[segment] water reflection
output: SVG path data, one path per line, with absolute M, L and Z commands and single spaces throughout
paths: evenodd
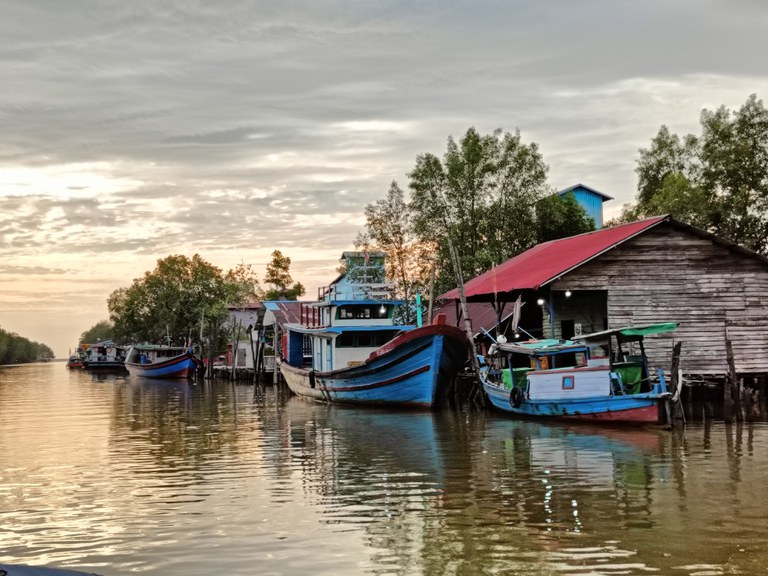
M 761 425 L 708 424 L 675 431 L 611 429 L 517 421 L 476 412 L 390 412 L 321 405 L 292 397 L 284 388 L 92 376 L 44 368 L 0 371 L 0 544 L 3 561 L 31 564 L 47 563 L 110 575 L 138 572 L 157 574 L 414 574 L 703 574 L 760 573 L 768 558 L 762 535 L 768 527 L 768 503 L 762 494 L 762 481 L 768 472 L 768 429 Z

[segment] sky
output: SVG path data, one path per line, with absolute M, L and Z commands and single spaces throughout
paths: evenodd
M 753 92 L 764 100 L 768 94 L 768 5 L 762 0 L 525 0 L 279 0 L 0 0 L 0 265 L 0 328 L 49 346 L 64 358 L 83 332 L 108 317 L 107 300 L 112 291 L 129 285 L 169 254 L 198 255 L 225 271 L 241 263 L 250 264 L 262 277 L 274 249 L 291 258 L 291 275 L 307 287 L 307 298 L 334 279 L 340 256 L 365 226 L 364 206 L 385 197 L 393 179 L 405 189 L 419 153 L 445 154 L 448 137 L 459 139 L 472 126 L 482 133 L 519 130 L 525 144 L 536 142 L 549 169 L 548 184 L 557 190 L 580 182 L 615 198 L 604 206 L 607 219 L 636 197 L 638 149 L 647 146 L 663 124 L 677 134 L 698 133 L 701 109 L 739 108 Z

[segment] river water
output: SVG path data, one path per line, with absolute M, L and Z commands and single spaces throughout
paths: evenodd
M 285 388 L 225 383 L 194 384 L 92 375 L 51 363 L 0 369 L 0 563 L 56 566 L 108 575 L 146 574 L 159 575 L 433 575 L 540 574 L 575 575 L 676 574 L 683 575 L 760 574 L 768 572 L 768 496 L 768 425 L 761 423 L 734 425 L 696 423 L 677 431 L 612 429 L 523 422 L 478 412 L 399 413 L 315 404 L 291 396 Z

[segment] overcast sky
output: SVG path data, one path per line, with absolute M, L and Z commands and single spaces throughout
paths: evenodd
M 127 286 L 169 254 L 199 255 L 224 270 L 244 261 L 262 274 L 275 248 L 292 258 L 292 277 L 308 286 L 308 297 L 334 278 L 338 259 L 364 225 L 364 205 L 384 197 L 393 179 L 404 188 L 418 153 L 444 154 L 448 136 L 459 138 L 472 126 L 482 133 L 520 130 L 524 143 L 537 142 L 549 168 L 549 185 L 559 189 L 581 182 L 617 199 L 605 205 L 607 217 L 635 198 L 637 149 L 646 146 L 664 123 L 675 133 L 698 133 L 701 109 L 739 108 L 753 92 L 763 99 L 768 92 L 768 4 L 763 0 L 457 1 L 269 0 L 0 0 L 0 327 L 52 347 L 60 358 L 76 345 L 79 335 L 107 315 L 106 299 L 113 290 Z

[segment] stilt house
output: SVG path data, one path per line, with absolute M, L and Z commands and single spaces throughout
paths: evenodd
M 495 307 L 498 331 L 503 332 L 514 301 L 520 296 L 524 304 L 519 327 L 534 337 L 566 338 L 610 328 L 670 321 L 680 322 L 677 331 L 646 341 L 646 349 L 653 364 L 669 370 L 673 343 L 683 341 L 681 367 L 686 375 L 718 376 L 727 373 L 726 338 L 732 342 L 736 371 L 742 376 L 767 376 L 768 369 L 768 258 L 665 215 L 538 245 L 466 283 L 465 293 L 473 308 L 483 301 Z M 440 297 L 456 300 L 459 290 L 454 290 Z

